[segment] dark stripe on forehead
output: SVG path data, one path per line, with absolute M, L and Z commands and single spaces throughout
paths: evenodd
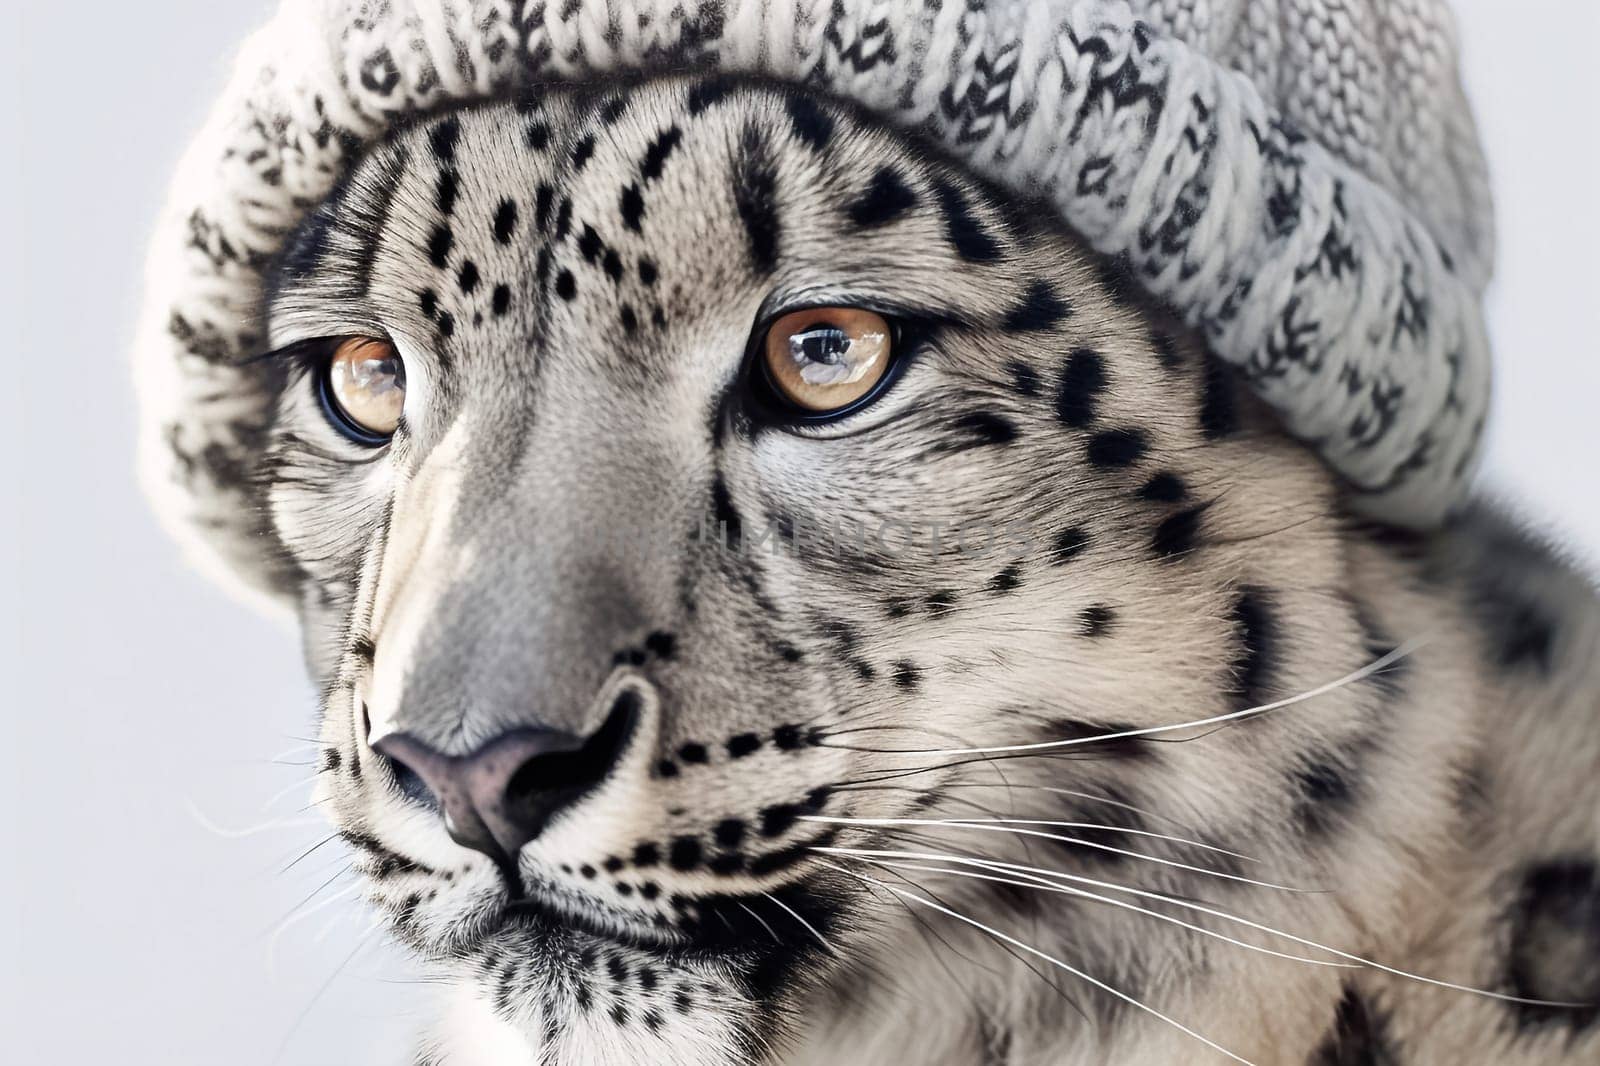
M 734 168 L 733 195 L 738 214 L 746 230 L 752 261 L 760 273 L 770 273 L 777 263 L 781 230 L 776 198 L 776 170 L 767 141 L 754 124 L 745 127 Z
M 793 93 L 788 97 L 786 105 L 794 135 L 814 150 L 819 152 L 826 148 L 834 132 L 834 120 L 814 99 L 799 93 Z
M 460 135 L 460 121 L 458 116 L 450 115 L 436 124 L 429 133 L 429 144 L 431 152 L 438 161 L 443 164 L 454 163 L 455 151 Z
M 881 166 L 875 173 L 868 187 L 848 208 L 849 218 L 856 227 L 867 228 L 888 224 L 916 206 L 917 197 L 897 170 L 888 166 Z
M 648 147 L 640 166 L 641 176 L 647 181 L 652 181 L 660 177 L 666 160 L 681 142 L 682 132 L 680 126 L 674 125 L 662 131 Z
M 948 240 L 961 258 L 976 262 L 991 261 L 1000 257 L 1001 248 L 973 213 L 966 198 L 953 182 L 942 178 L 934 181 L 934 192 L 945 220 Z

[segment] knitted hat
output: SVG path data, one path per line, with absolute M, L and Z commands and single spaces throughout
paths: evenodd
M 147 483 L 171 522 L 204 555 L 267 590 L 279 552 L 265 516 L 245 501 L 244 483 L 271 410 L 259 373 L 238 365 L 263 347 L 262 274 L 286 235 L 375 138 L 404 117 L 457 102 L 503 95 L 518 85 L 611 72 L 694 69 L 760 73 L 852 98 L 890 123 L 938 139 L 979 174 L 1052 203 L 1072 230 L 1182 316 L 1351 486 L 1365 511 L 1414 527 L 1436 522 L 1465 495 L 1488 401 L 1489 358 L 1479 303 L 1493 254 L 1491 206 L 1474 127 L 1457 81 L 1454 34 L 1443 0 L 554 0 L 287 0 L 275 19 L 245 44 L 231 82 L 181 163 L 156 237 L 138 346 Z

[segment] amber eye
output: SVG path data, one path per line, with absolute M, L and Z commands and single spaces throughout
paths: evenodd
M 379 444 L 390 438 L 396 430 L 403 411 L 405 395 L 405 367 L 393 344 L 385 340 L 367 337 L 351 337 L 340 342 L 329 361 L 323 381 L 323 395 L 333 421 L 345 434 L 362 443 Z
M 767 375 L 774 389 L 784 400 L 805 412 L 820 414 L 836 412 L 866 398 L 883 379 L 891 363 L 892 335 L 890 324 L 881 316 L 868 310 L 846 307 L 816 307 L 785 314 L 773 322 L 765 337 L 763 353 Z

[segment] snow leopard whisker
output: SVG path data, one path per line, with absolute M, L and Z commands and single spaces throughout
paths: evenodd
M 1026 842 L 1030 837 L 1051 839 L 1074 846 L 1082 846 L 1112 853 L 1124 859 L 1147 862 L 1219 879 L 1244 883 L 1256 887 L 1305 895 L 1323 894 L 1327 890 L 1309 889 L 1256 880 L 1205 867 L 1186 864 L 1126 849 L 1120 849 L 1075 837 L 1069 837 L 1019 829 L 1011 832 L 1021 841 Z M 936 835 L 912 829 L 884 827 L 882 831 L 885 835 L 905 840 L 912 840 L 929 847 L 948 847 L 945 840 Z M 1007 827 L 970 825 L 954 827 L 1005 832 Z M 1114 827 L 1095 827 L 1099 831 L 1110 830 Z M 1027 857 L 1032 861 L 1031 852 Z
M 1361 969 L 1358 963 L 1315 959 L 1252 944 L 1154 910 L 1081 889 L 1041 883 L 1041 879 L 1024 880 L 918 864 L 906 864 L 881 860 L 862 859 L 873 865 L 967 878 L 1068 895 L 1116 907 L 1173 924 L 1197 933 L 1220 940 L 1235 946 L 1286 960 L 1333 968 L 1348 969 Z
M 781 900 L 771 893 L 763 891 L 762 895 L 789 915 L 806 930 L 831 954 L 840 959 L 845 958 L 827 939 L 799 914 Z
M 268 832 L 287 829 L 298 829 L 310 826 L 325 824 L 321 818 L 272 818 L 257 824 L 232 829 L 221 826 L 204 814 L 192 800 L 185 798 L 185 804 L 193 820 L 203 829 L 219 837 L 230 839 L 246 838 Z
M 310 777 L 298 780 L 282 788 L 276 792 L 263 803 L 261 810 L 265 812 L 288 796 L 309 788 L 315 784 L 318 775 L 314 774 Z M 310 809 L 309 805 L 300 811 Z
M 1256 862 L 1260 861 L 1230 850 L 1189 838 L 1130 827 L 1105 825 L 1091 822 L 997 817 L 936 819 L 932 818 L 855 818 L 802 815 L 799 820 L 816 822 L 865 826 L 940 826 L 979 829 L 995 829 L 1007 826 L 1036 826 L 1109 832 L 1145 837 L 1180 844 L 1231 857 Z M 1040 837 L 1072 843 L 1084 843 L 1070 838 L 1040 833 Z M 1286 887 L 1264 883 L 1262 887 Z M 1018 830 L 1021 835 L 1036 835 Z
M 1002 786 L 1014 790 L 1040 791 L 1077 798 L 1125 810 L 1156 821 L 1165 822 L 1194 835 L 1198 835 L 1178 819 L 1119 800 L 1089 792 L 1023 781 Z M 881 784 L 841 785 L 831 790 L 837 793 L 881 791 L 902 791 L 921 796 L 933 791 L 942 792 L 961 789 L 986 789 L 1000 787 L 980 782 L 944 782 L 932 789 L 923 789 L 905 785 Z M 994 809 L 959 797 L 948 798 L 994 814 Z M 1227 853 L 1240 860 L 1259 864 L 1265 860 L 1235 852 Z
M 311 845 L 278 870 L 278 874 L 286 873 L 318 850 L 334 840 L 338 839 L 340 835 L 338 832 L 333 832 Z
M 316 991 L 289 1027 L 271 1061 L 273 1066 L 282 1061 L 293 1039 L 327 991 L 354 960 L 361 951 L 371 944 L 375 936 L 383 927 L 382 921 L 379 917 L 372 922 L 349 952 Z
M 1409 972 L 1205 905 L 1196 901 L 1044 868 L 1031 868 L 997 860 L 930 853 L 823 847 L 812 849 L 824 853 L 836 853 L 861 858 L 883 857 L 947 862 L 993 870 L 997 869 L 1026 876 L 1058 881 L 1063 880 L 1147 898 L 1240 924 L 1304 946 L 1318 949 L 1356 964 L 1420 983 L 1507 1002 L 1546 1007 L 1581 1008 L 1589 1004 L 1529 999 L 1458 984 Z
M 274 936 L 293 920 L 301 909 L 312 902 L 319 895 L 341 877 L 356 871 L 353 863 L 346 863 L 341 869 L 337 870 L 309 892 L 285 913 L 284 917 L 272 928 L 264 931 L 264 935 L 270 938 Z
M 1123 758 L 1116 753 L 1086 752 L 1026 752 L 997 755 L 983 755 L 920 766 L 886 769 L 870 775 L 838 782 L 835 788 L 844 788 L 864 784 L 874 784 L 902 779 L 936 771 L 978 764 L 993 764 L 1008 760 L 1025 758 L 1034 759 L 1047 758 L 1059 761 L 1102 762 Z M 857 748 L 848 750 L 871 752 L 876 749 Z M 844 746 L 818 745 L 824 747 L 842 748 Z
M 1404 643 L 1366 665 L 1339 678 L 1295 695 L 1240 710 L 1191 721 L 1121 730 L 1093 736 L 1001 746 L 952 749 L 858 749 L 879 754 L 902 754 L 944 756 L 997 755 L 1035 752 L 1128 739 L 1143 738 L 1184 729 L 1197 728 L 1253 717 L 1296 705 L 1372 676 L 1415 652 L 1426 644 L 1426 637 Z M 844 747 L 819 742 L 818 746 Z
M 1080 1004 L 1051 976 L 1008 944 L 998 941 L 990 940 L 998 948 L 1031 972 L 1054 991 L 1060 999 L 1086 1022 L 1090 1017 Z M 998 977 L 1004 976 L 995 968 L 976 962 L 966 953 L 956 948 L 925 918 L 900 897 L 892 895 L 888 897 L 895 902 L 922 927 L 933 932 L 940 942 L 963 959 Z M 900 871 L 886 870 L 887 874 L 938 902 L 946 903 L 940 895 Z M 961 987 L 963 983 L 952 975 L 956 987 Z M 869 890 L 880 891 L 876 886 L 868 885 Z
M 783 942 L 770 925 L 752 908 L 740 900 L 737 905 L 743 910 L 764 929 L 775 943 L 781 946 Z
M 869 876 L 840 869 L 864 881 L 877 881 L 890 891 L 906 899 L 930 908 L 971 926 L 998 940 L 1009 943 L 1151 1015 L 1233 1060 L 1248 1066 L 1255 1065 L 1160 1011 L 1071 965 L 1006 933 L 951 908 L 944 906 L 916 893 L 894 887 Z
M 363 890 L 364 882 L 358 882 L 340 890 L 327 898 L 309 906 L 297 905 L 296 913 L 292 913 L 278 924 L 268 935 L 268 964 L 270 969 L 274 966 L 277 946 L 282 936 L 287 930 L 312 916 L 349 899 Z M 336 880 L 339 875 L 335 875 L 322 888 Z M 312 896 L 322 891 L 320 886 Z M 310 903 L 311 896 L 305 902 Z

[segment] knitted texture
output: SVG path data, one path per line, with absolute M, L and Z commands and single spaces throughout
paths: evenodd
M 285 236 L 375 138 L 403 118 L 455 102 L 499 96 L 523 84 L 620 71 L 685 70 L 752 72 L 813 86 L 857 101 L 893 124 L 935 138 L 979 174 L 1054 204 L 1065 221 L 1136 284 L 1172 306 L 1354 489 L 1358 503 L 1377 517 L 1417 527 L 1435 522 L 1465 495 L 1487 407 L 1490 365 L 1479 301 L 1492 264 L 1491 212 L 1477 139 L 1456 78 L 1454 38 L 1442 0 L 894 0 L 564 0 L 542 4 L 486 0 L 291 0 L 244 46 L 233 78 L 180 166 L 155 242 L 138 344 L 147 485 L 181 535 L 261 588 L 273 587 L 274 542 L 265 517 L 245 506 L 239 488 L 268 419 L 272 392 L 239 363 L 263 348 L 262 275 Z

